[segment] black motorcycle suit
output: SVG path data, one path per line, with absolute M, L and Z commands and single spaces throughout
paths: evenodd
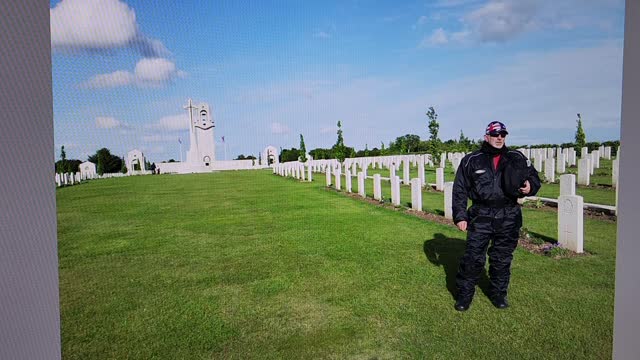
M 510 176 L 511 169 L 516 165 L 526 170 L 522 178 L 529 181 L 530 191 L 527 196 L 534 196 L 541 187 L 539 176 L 529 160 L 519 151 L 511 150 L 504 146 L 500 149 L 493 148 L 486 141 L 481 149 L 465 156 L 462 160 L 457 171 L 453 188 L 452 210 L 454 222 L 467 221 L 467 240 L 464 254 L 460 260 L 456 281 L 458 292 L 458 299 L 471 299 L 475 291 L 475 287 L 484 268 L 488 246 L 491 240 L 491 245 L 488 250 L 489 262 L 490 293 L 492 297 L 505 297 L 510 279 L 510 269 L 513 253 L 516 247 L 522 222 L 522 213 L 516 197 L 504 194 L 504 176 Z M 493 158 L 497 154 L 501 155 L 496 169 L 494 169 Z M 468 198 L 473 204 L 467 209 Z M 521 193 L 518 197 L 525 197 Z

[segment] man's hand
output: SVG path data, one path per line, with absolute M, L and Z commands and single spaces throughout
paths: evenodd
M 462 231 L 466 231 L 467 229 L 467 221 L 460 221 L 455 225 Z
M 522 194 L 526 195 L 530 192 L 531 188 L 530 184 L 528 180 L 526 180 L 524 184 L 524 187 L 520 188 L 519 189 Z

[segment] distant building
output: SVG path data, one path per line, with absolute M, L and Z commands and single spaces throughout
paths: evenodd
M 91 179 L 97 177 L 96 165 L 94 163 L 87 161 L 88 162 L 84 162 L 79 165 L 81 179 Z

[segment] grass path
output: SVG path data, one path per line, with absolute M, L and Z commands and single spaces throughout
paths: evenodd
M 464 234 L 451 227 L 425 221 L 409 215 L 362 202 L 325 189 L 323 176 L 308 184 L 272 175 L 269 171 L 240 171 L 176 176 L 164 175 L 99 180 L 57 190 L 63 358 L 69 359 L 154 358 L 160 359 L 265 358 L 419 358 L 442 359 L 475 358 L 561 359 L 610 358 L 612 346 L 615 246 L 615 223 L 587 220 L 584 248 L 593 255 L 557 261 L 516 249 L 510 295 L 512 307 L 504 311 L 495 310 L 480 289 L 468 313 L 454 312 L 451 291 L 458 259 L 464 248 Z M 554 236 L 554 213 L 525 210 L 525 225 L 541 235 Z

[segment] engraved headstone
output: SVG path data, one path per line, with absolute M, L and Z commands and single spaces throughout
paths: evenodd
M 564 247 L 577 253 L 583 253 L 583 199 L 581 196 L 569 195 L 561 195 L 558 199 L 558 243 Z

